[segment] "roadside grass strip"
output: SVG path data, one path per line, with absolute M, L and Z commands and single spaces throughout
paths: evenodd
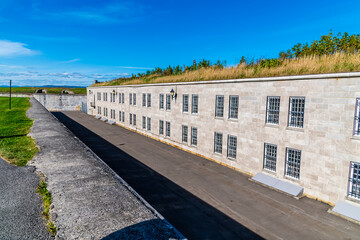
M 48 231 L 54 235 L 56 235 L 56 228 L 53 222 L 51 221 L 49 212 L 50 210 L 50 206 L 52 201 L 51 198 L 51 193 L 47 191 L 47 186 L 46 182 L 42 179 L 40 183 L 37 188 L 36 192 L 42 197 L 43 201 L 43 206 L 44 210 L 42 212 L 43 217 L 46 219 L 48 228 Z

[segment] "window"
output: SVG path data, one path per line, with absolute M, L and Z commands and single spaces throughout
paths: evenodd
M 160 109 L 164 109 L 164 94 L 160 94 L 159 97 L 159 107 Z
M 119 120 L 121 123 L 122 119 L 122 113 L 123 112 L 119 111 Z
M 216 98 L 215 115 L 217 117 L 223 117 L 224 111 L 224 96 L 222 95 L 217 95 Z
M 101 101 L 101 93 L 99 91 L 97 94 L 97 100 Z
M 159 133 L 160 135 L 164 135 L 164 121 L 163 120 L 159 120 Z
M 132 114 L 130 112 L 129 117 L 129 124 L 132 125 Z
M 289 119 L 288 126 L 290 127 L 303 128 L 304 119 L 305 99 L 304 97 L 290 97 L 289 115 Z
M 171 95 L 170 94 L 166 94 L 166 110 L 170 110 L 171 108 Z
M 192 145 L 196 146 L 197 144 L 197 128 L 195 127 L 191 127 L 191 145 Z
M 99 105 L 97 108 L 97 113 L 100 114 L 101 114 L 101 107 Z
M 122 121 L 125 122 L 125 112 L 122 112 Z
M 149 92 L 147 95 L 147 107 L 151 107 L 151 95 Z
M 229 118 L 232 119 L 237 119 L 238 117 L 238 105 L 239 103 L 238 96 L 229 96 Z
M 146 95 L 144 92 L 142 95 L 142 106 L 145 107 L 146 107 Z
M 194 114 L 198 113 L 198 95 L 192 95 L 192 113 L 196 113 Z
M 224 134 L 215 132 L 214 137 L 214 151 L 215 153 L 219 153 L 222 154 L 222 143 L 223 135 Z
M 112 119 L 116 119 L 115 112 L 116 111 L 112 109 L 111 112 L 111 117 Z
M 237 138 L 236 136 L 228 135 L 227 156 L 227 157 L 231 158 L 236 159 L 237 143 Z
M 360 135 L 360 98 L 357 98 L 356 101 L 356 110 L 355 114 L 354 129 L 354 135 Z
M 299 179 L 300 175 L 300 171 L 301 155 L 301 151 L 299 150 L 288 148 L 286 148 L 286 160 L 285 175 L 294 178 Z
M 276 167 L 277 149 L 277 145 L 266 143 L 264 145 L 264 157 L 263 168 L 272 171 L 276 172 Z
M 110 93 L 110 102 L 115 102 L 115 93 Z
M 169 137 L 170 137 L 170 122 L 166 121 L 166 136 Z
M 120 92 L 119 95 L 119 103 L 122 103 L 122 97 L 121 99 L 122 94 Z
M 147 130 L 150 131 L 151 131 L 151 118 L 148 117 L 147 120 Z
M 187 143 L 188 141 L 188 126 L 184 125 L 182 125 L 182 142 Z
M 129 93 L 129 105 L 132 105 L 132 93 Z
M 280 97 L 267 97 L 267 102 L 266 119 L 266 123 L 275 124 L 279 124 L 279 120 L 280 104 Z
M 122 102 L 124 105 L 125 102 L 124 93 L 122 93 Z
M 189 99 L 189 95 L 185 94 L 183 96 L 183 112 L 188 112 Z
M 133 114 L 133 125 L 136 126 L 136 114 Z
M 136 105 L 136 93 L 133 93 L 133 105 Z
M 360 163 L 358 162 L 350 162 L 350 170 L 349 183 L 348 192 L 348 196 L 351 197 L 355 198 L 360 199 Z
M 103 101 L 107 101 L 107 93 L 103 93 Z
M 142 128 L 145 129 L 146 129 L 146 118 L 144 115 L 142 118 Z

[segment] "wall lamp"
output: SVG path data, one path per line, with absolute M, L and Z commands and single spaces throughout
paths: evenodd
M 175 98 L 176 101 L 177 93 L 172 89 L 171 88 L 170 94 L 172 97 L 173 100 Z

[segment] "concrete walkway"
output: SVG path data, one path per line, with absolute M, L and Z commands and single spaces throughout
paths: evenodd
M 35 140 L 40 150 L 30 163 L 46 176 L 46 181 L 53 200 L 51 214 L 58 231 L 56 239 L 167 239 L 171 238 L 176 239 L 182 238 L 171 225 L 158 214 L 137 195 L 110 169 L 99 159 L 94 156 L 80 141 L 59 122 L 35 99 L 31 98 L 32 106 L 27 113 L 30 118 L 35 120 L 30 134 Z
M 52 113 L 81 139 L 171 223 L 189 239 L 253 239 L 262 237 L 268 239 L 359 239 L 360 233 L 360 226 L 328 213 L 329 206 L 320 202 L 306 198 L 298 200 L 259 185 L 248 180 L 248 176 L 218 164 L 151 139 L 117 126 L 107 124 L 81 112 L 56 112 Z
M 40 181 L 40 177 L 35 174 L 33 167 L 17 167 L 9 164 L 4 160 L 0 158 L 0 239 L 9 240 L 33 239 L 40 240 L 51 239 L 50 235 L 46 228 L 45 222 L 42 218 L 41 213 L 43 209 L 41 205 L 42 203 L 41 197 L 36 193 L 36 189 Z

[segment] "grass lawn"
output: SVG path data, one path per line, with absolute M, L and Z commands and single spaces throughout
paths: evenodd
M 24 166 L 30 160 L 31 160 L 38 150 L 36 147 L 35 141 L 31 137 L 25 136 L 30 132 L 30 128 L 33 124 L 33 120 L 30 120 L 26 115 L 26 110 L 30 108 L 30 103 L 28 98 L 12 98 L 12 108 L 13 109 L 9 110 L 9 97 L 0 97 L 0 155 L 12 164 L 19 166 Z
M 76 94 L 86 94 L 86 88 L 58 88 L 52 87 L 54 88 L 50 88 L 44 87 L 46 88 L 36 87 L 12 87 L 12 93 L 36 93 L 34 92 L 38 89 L 46 89 L 49 94 L 61 94 L 61 91 L 64 90 L 73 91 L 75 95 Z M 10 88 L 8 87 L 0 87 L 0 92 L 4 93 L 8 93 L 10 90 Z

